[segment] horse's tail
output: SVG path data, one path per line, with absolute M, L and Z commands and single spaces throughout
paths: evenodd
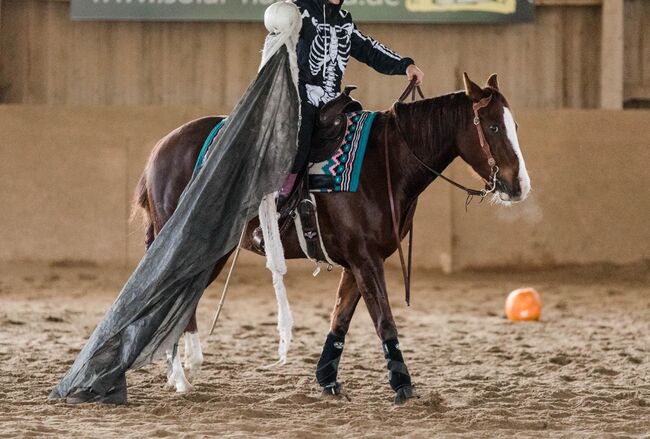
M 155 238 L 155 234 L 152 217 L 152 213 L 150 209 L 146 176 L 146 168 L 139 180 L 135 191 L 131 210 L 130 221 L 133 221 L 138 214 L 140 214 L 142 218 L 145 231 L 145 246 L 147 250 Z
M 148 198 L 148 194 L 146 176 L 146 170 L 142 174 L 136 186 L 131 209 L 130 221 L 133 221 L 138 214 L 142 215 L 145 225 L 148 225 L 151 221 Z

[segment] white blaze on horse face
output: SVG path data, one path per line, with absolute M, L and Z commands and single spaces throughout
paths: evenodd
M 167 385 L 172 388 L 174 388 L 179 393 L 186 393 L 192 390 L 192 385 L 188 381 L 185 376 L 181 362 L 180 357 L 177 352 L 172 359 L 172 352 L 167 351 L 167 357 L 171 362 L 171 369 L 168 373 L 168 380 Z
M 504 107 L 504 114 L 503 114 L 507 137 L 510 142 L 519 161 L 519 172 L 518 177 L 521 190 L 521 195 L 511 201 L 522 201 L 526 199 L 531 189 L 530 179 L 528 175 L 524 159 L 520 147 L 515 122 L 511 112 L 508 107 Z
M 185 343 L 184 362 L 184 366 L 187 372 L 187 379 L 191 382 L 195 379 L 199 372 L 203 361 L 203 355 L 198 332 L 194 333 L 185 333 L 184 337 Z

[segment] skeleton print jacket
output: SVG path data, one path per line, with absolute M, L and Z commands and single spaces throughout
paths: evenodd
M 409 58 L 404 58 L 375 40 L 361 33 L 353 22 L 350 14 L 338 5 L 332 5 L 326 0 L 294 0 L 300 10 L 303 22 L 297 49 L 302 99 L 317 107 L 321 106 L 339 94 L 342 77 L 350 56 L 370 66 L 381 73 L 391 75 L 404 75 L 408 66 L 415 62 Z

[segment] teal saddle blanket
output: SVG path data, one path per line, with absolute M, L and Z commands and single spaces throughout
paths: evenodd
M 347 123 L 345 136 L 341 144 L 329 158 L 321 162 L 310 164 L 309 172 L 310 178 L 310 191 L 319 193 L 338 192 L 357 192 L 367 145 L 374 120 L 377 114 L 376 112 L 360 111 L 347 114 Z M 217 135 L 226 122 L 226 118 L 215 126 L 206 139 L 200 152 L 195 167 L 195 173 L 201 168 Z

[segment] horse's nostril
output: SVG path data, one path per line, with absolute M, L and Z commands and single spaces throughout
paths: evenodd
M 518 180 L 514 179 L 513 181 L 509 182 L 499 180 L 497 183 L 497 189 L 507 194 L 512 197 L 517 197 L 521 195 L 521 187 Z
M 513 181 L 513 185 L 512 196 L 517 197 L 521 196 L 522 194 L 522 189 L 520 183 L 518 179 L 516 179 Z

